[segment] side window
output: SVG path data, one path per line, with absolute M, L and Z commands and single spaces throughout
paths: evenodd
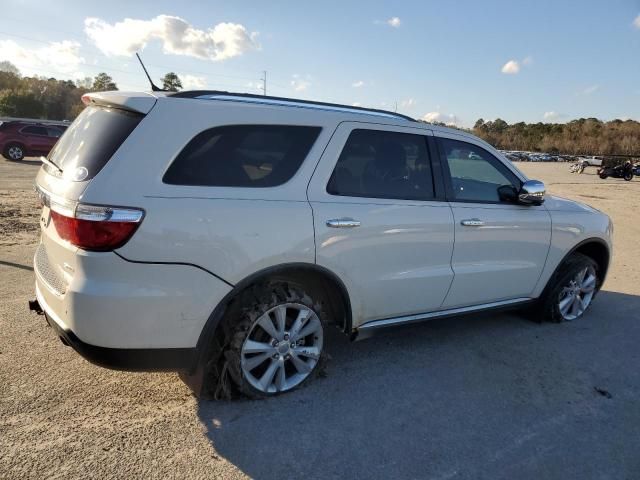
M 498 159 L 482 148 L 466 142 L 441 138 L 441 144 L 443 148 L 451 178 L 452 188 L 455 200 L 464 201 L 489 202 L 497 202 L 501 201 L 498 188 L 502 186 L 512 186 L 517 189 L 520 183 L 515 175 Z
M 426 136 L 375 130 L 356 129 L 352 131 L 342 151 L 327 187 L 327 192 L 333 195 L 359 197 L 388 198 L 414 200 L 429 200 L 434 198 L 434 188 Z
M 46 128 L 37 126 L 27 126 L 29 127 L 25 127 L 22 131 L 24 133 L 30 134 L 47 136 L 47 132 Z
M 62 131 L 56 128 L 50 128 L 52 127 L 48 128 L 47 129 L 47 133 L 49 137 L 58 138 L 62 135 Z
M 176 185 L 245 187 L 270 187 L 280 185 L 286 182 L 296 173 L 321 131 L 321 127 L 268 125 L 237 125 L 212 128 L 197 135 L 187 144 L 170 166 L 163 178 L 164 183 Z

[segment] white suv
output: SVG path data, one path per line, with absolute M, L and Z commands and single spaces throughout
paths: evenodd
M 396 113 L 272 97 L 200 91 L 171 94 L 110 92 L 85 95 L 86 108 L 55 146 L 37 176 L 37 188 L 44 205 L 41 218 L 42 239 L 35 255 L 36 296 L 30 307 L 43 313 L 62 339 L 92 363 L 121 370 L 180 370 L 202 394 L 238 392 L 251 396 L 265 396 L 291 390 L 321 370 L 326 348 L 326 329 L 331 323 L 353 338 L 383 327 L 497 308 L 536 307 L 538 317 L 558 321 L 581 318 L 604 280 L 610 260 L 612 224 L 607 216 L 583 204 L 548 196 L 545 201 L 543 184 L 528 179 L 489 144 L 465 132 L 421 123 Z

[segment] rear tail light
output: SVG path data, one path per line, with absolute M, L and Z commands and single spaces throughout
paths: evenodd
M 51 208 L 51 219 L 58 234 L 61 238 L 82 249 L 92 251 L 110 251 L 123 246 L 132 236 L 139 226 L 144 216 L 143 210 L 125 207 L 95 205 L 91 205 L 60 199 L 38 189 L 39 195 L 43 203 Z

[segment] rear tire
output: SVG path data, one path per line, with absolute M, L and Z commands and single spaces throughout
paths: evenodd
M 215 398 L 231 398 L 239 394 L 252 398 L 265 398 L 293 390 L 306 383 L 323 371 L 326 358 L 323 348 L 327 322 L 321 304 L 313 299 L 312 295 L 301 288 L 285 282 L 277 282 L 254 286 L 241 293 L 237 308 L 232 308 L 222 320 L 216 337 L 222 351 L 213 352 L 206 369 L 204 389 L 208 396 Z
M 625 173 L 624 180 L 627 181 L 631 181 L 633 178 L 633 173 L 627 173 L 626 175 Z
M 600 172 L 599 176 L 601 179 L 605 179 L 609 176 L 607 174 L 601 173 Z
M 6 146 L 3 152 L 3 155 L 6 159 L 14 161 L 20 161 L 24 158 L 25 154 L 24 148 L 22 145 L 13 143 L 15 144 L 10 144 Z
M 539 310 L 542 319 L 556 323 L 577 320 L 582 317 L 591 304 L 600 287 L 600 281 L 597 263 L 589 257 L 579 253 L 573 253 L 557 270 L 549 281 L 540 299 Z

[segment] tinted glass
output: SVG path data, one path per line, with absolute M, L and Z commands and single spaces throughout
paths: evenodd
M 83 179 L 90 179 L 100 171 L 119 147 L 139 123 L 143 115 L 123 110 L 91 106 L 85 108 L 72 124 L 66 130 L 49 154 L 48 159 L 60 167 L 66 174 L 75 170 L 79 167 L 87 168 L 87 174 Z
M 47 127 L 47 133 L 49 137 L 58 138 L 62 135 L 63 131 L 57 128 L 53 128 L 49 127 L 48 129 Z
M 428 200 L 434 198 L 434 189 L 430 162 L 427 149 L 426 136 L 375 130 L 357 129 L 352 131 L 343 149 L 327 187 L 327 192 L 334 195 L 358 197 L 389 198 L 415 200 Z
M 23 133 L 39 135 L 47 135 L 47 131 L 46 128 L 42 127 L 34 126 L 27 126 L 29 127 L 25 127 L 22 131 Z
M 456 200 L 486 202 L 500 202 L 498 191 L 499 186 L 511 185 L 518 189 L 519 185 L 517 178 L 502 162 L 485 150 L 475 145 L 465 142 L 447 139 L 441 139 L 452 181 L 453 194 Z
M 163 179 L 165 183 L 177 185 L 247 187 L 270 187 L 280 185 L 288 181 L 297 171 L 320 133 L 321 127 L 266 125 L 237 125 L 213 128 L 200 133 L 190 141 L 167 170 Z

